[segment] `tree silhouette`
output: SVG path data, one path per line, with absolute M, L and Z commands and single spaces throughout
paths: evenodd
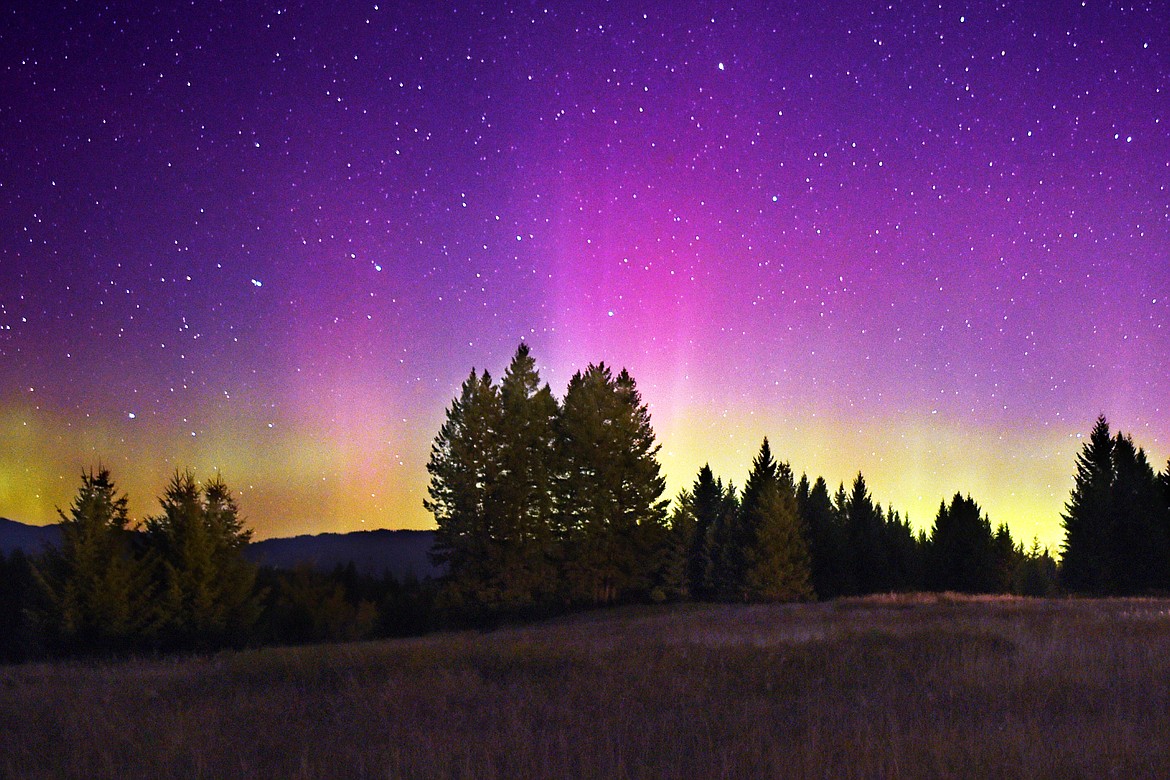
M 498 428 L 499 469 L 490 499 L 494 507 L 490 515 L 496 519 L 494 538 L 499 548 L 495 567 L 498 572 L 498 598 L 501 604 L 518 606 L 547 600 L 555 594 L 557 586 L 556 547 L 554 524 L 553 484 L 557 466 L 556 423 L 560 409 L 548 385 L 541 386 L 539 376 L 527 345 L 521 343 L 504 375 L 500 387 L 501 417 Z
M 849 553 L 847 531 L 841 514 L 835 508 L 825 480 L 820 476 L 809 488 L 807 478 L 803 477 L 797 492 L 799 510 L 808 538 L 811 567 L 812 586 L 819 597 L 826 599 L 852 592 L 849 586 Z
M 688 553 L 687 568 L 688 589 L 693 598 L 709 598 L 714 595 L 712 575 L 718 530 L 725 518 L 735 511 L 734 489 L 725 489 L 721 479 L 716 478 L 709 465 L 705 464 L 699 471 L 690 493 L 695 519 L 695 530 Z
M 927 547 L 928 586 L 935 590 L 978 593 L 996 592 L 1002 588 L 1001 573 L 997 564 L 995 543 L 989 520 L 974 500 L 956 492 L 948 508 L 945 502 L 940 505 Z
M 770 601 L 812 598 L 807 545 L 802 533 L 791 469 L 785 464 L 776 463 L 766 437 L 749 473 L 737 511 L 728 517 L 720 536 L 714 580 L 719 598 L 737 601 Z
M 570 379 L 558 425 L 561 471 L 557 480 L 556 500 L 566 543 L 565 578 L 571 600 L 592 603 L 610 603 L 631 594 L 648 589 L 658 565 L 655 556 L 666 546 L 665 502 L 660 498 L 666 486 L 657 459 L 658 450 L 648 412 L 629 373 L 623 369 L 616 378 L 603 363 L 589 366 Z
M 176 472 L 160 499 L 161 514 L 147 518 L 144 527 L 147 544 L 158 557 L 159 616 L 165 641 L 182 645 L 216 645 L 243 640 L 259 614 L 259 601 L 253 589 L 256 575 L 255 567 L 245 559 L 244 552 L 252 533 L 245 526 L 234 497 L 218 473 L 201 488 L 190 471 Z
M 693 495 L 684 488 L 677 495 L 670 510 L 668 522 L 669 538 L 659 564 L 659 569 L 651 594 L 652 600 L 680 599 L 693 597 L 688 575 L 691 551 L 695 545 L 695 539 L 698 532 Z
M 1076 472 L 1073 489 L 1062 518 L 1065 531 L 1061 572 L 1064 585 L 1070 590 L 1104 594 L 1114 589 L 1108 549 L 1111 520 L 1110 494 L 1113 478 L 1113 441 L 1105 416 L 1100 416 L 1076 461 Z
M 460 395 L 448 408 L 446 418 L 433 444 L 427 469 L 431 476 L 425 507 L 434 514 L 437 526 L 432 556 L 436 564 L 445 565 L 447 570 L 441 603 L 452 606 L 497 604 L 492 581 L 497 577 L 498 557 L 494 551 L 496 530 L 493 496 L 500 470 L 498 435 L 502 410 L 500 396 L 486 370 L 479 376 L 473 369 L 462 385 Z
M 807 600 L 814 597 L 807 545 L 802 533 L 791 470 L 786 464 L 778 464 L 775 481 L 767 482 L 761 486 L 757 504 L 749 521 L 753 526 L 753 544 L 744 578 L 743 592 L 749 601 L 782 601 Z
M 859 593 L 880 592 L 890 590 L 893 584 L 890 563 L 885 542 L 885 521 L 880 507 L 873 502 L 862 474 L 858 472 L 845 504 L 845 509 L 849 542 L 852 553 L 852 566 L 853 578 Z
M 1170 506 L 1166 500 L 1165 479 L 1155 473 L 1143 450 L 1136 447 L 1130 437 L 1120 433 L 1112 438 L 1107 420 L 1101 415 L 1077 458 L 1073 489 L 1062 518 L 1065 531 L 1061 572 L 1063 584 L 1068 590 L 1093 594 L 1133 594 L 1167 587 L 1170 583 Z
M 66 649 L 110 650 L 125 647 L 147 627 L 150 617 L 147 605 L 151 592 L 148 573 L 133 553 L 126 494 L 119 495 L 108 469 L 100 468 L 81 474 L 81 486 L 67 514 L 60 509 L 61 546 L 50 549 L 34 566 L 34 574 L 42 599 L 37 612 L 38 622 L 56 644 Z

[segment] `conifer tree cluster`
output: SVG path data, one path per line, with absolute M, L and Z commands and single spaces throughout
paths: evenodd
M 703 466 L 690 488 L 681 491 L 667 515 L 654 435 L 633 379 L 624 370 L 615 377 L 603 363 L 574 374 L 560 403 L 540 380 L 527 345 L 520 345 L 500 384 L 474 369 L 463 384 L 432 447 L 428 506 L 438 526 L 433 557 L 448 569 L 439 603 L 452 607 L 511 609 L 543 604 L 603 604 L 635 598 L 743 601 L 787 601 L 917 589 L 951 590 L 976 593 L 1031 589 L 1039 595 L 1052 592 L 1052 559 L 1036 545 L 1026 553 L 1002 524 L 995 530 L 972 498 L 959 495 L 941 506 L 931 534 L 914 532 L 908 519 L 874 501 L 862 474 L 831 494 L 825 479 L 796 478 L 788 462 L 778 462 L 765 438 L 741 491 Z
M 1113 437 L 1106 417 L 1100 416 L 1077 458 L 1074 487 L 1062 518 L 1065 532 L 1061 571 L 1062 584 L 1070 591 L 1098 595 L 1126 595 L 1170 589 L 1170 462 L 1162 473 L 1155 472 L 1142 448 L 1136 447 L 1130 436 L 1120 433 Z
M 547 384 L 542 386 L 528 346 L 521 344 L 498 386 L 487 372 L 470 372 L 433 445 L 428 470 L 432 476 L 426 507 L 434 513 L 438 525 L 433 558 L 449 570 L 441 602 L 452 607 L 520 608 L 542 603 L 610 603 L 653 588 L 667 531 L 664 486 L 648 412 L 628 371 L 614 375 L 604 364 L 592 365 L 572 377 L 562 403 L 558 403 Z
M 33 610 L 35 626 L 44 634 L 49 645 L 61 651 L 107 651 L 142 646 L 165 647 L 213 646 L 227 643 L 251 626 L 257 614 L 257 601 L 253 591 L 255 571 L 242 555 L 252 533 L 244 527 L 231 492 L 218 474 L 201 488 L 190 472 L 177 472 L 161 498 L 162 514 L 147 519 L 141 532 L 129 527 L 127 496 L 119 495 L 107 468 L 82 473 L 82 484 L 68 512 L 60 511 L 62 542 L 29 565 L 36 588 Z

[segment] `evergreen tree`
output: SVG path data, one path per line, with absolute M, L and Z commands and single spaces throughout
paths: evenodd
M 956 493 L 949 507 L 944 503 L 940 505 L 927 547 L 928 584 L 933 590 L 973 593 L 986 593 L 1001 590 L 1000 573 L 997 566 L 995 544 L 989 520 L 974 500 Z
M 1032 546 L 1028 551 L 1018 548 L 1017 564 L 1013 573 L 1012 592 L 1018 595 L 1042 597 L 1055 596 L 1059 591 L 1059 573 L 1057 564 L 1047 549 L 1041 550 L 1038 540 L 1034 539 Z
M 900 591 L 920 590 L 923 586 L 923 543 L 921 535 L 916 536 L 908 518 L 903 519 L 898 511 L 887 508 L 883 537 L 890 569 L 888 587 L 893 590 Z
M 874 504 L 863 477 L 859 471 L 845 504 L 845 508 L 849 542 L 852 553 L 852 572 L 858 593 L 884 592 L 891 589 L 893 579 L 890 574 L 890 564 L 885 543 L 885 522 L 880 506 Z
M 779 464 L 776 481 L 762 483 L 748 522 L 754 526 L 752 532 L 753 540 L 744 577 L 743 590 L 746 599 L 753 601 L 782 601 L 805 600 L 814 598 L 808 552 L 805 540 L 801 532 L 799 515 L 791 471 L 786 464 Z
M 1168 583 L 1167 573 L 1170 568 L 1170 540 L 1167 535 L 1167 509 L 1158 478 L 1142 449 L 1136 448 L 1131 438 L 1120 433 L 1114 438 L 1113 457 L 1113 483 L 1111 493 L 1112 532 L 1110 536 L 1110 562 L 1116 594 L 1131 595 L 1165 587 Z
M 1023 554 L 1022 546 L 1016 544 L 1011 537 L 1010 531 L 1006 523 L 1002 523 L 997 527 L 993 542 L 993 553 L 995 572 L 993 591 L 1002 593 L 1011 592 L 1015 573 L 1020 564 Z
M 1143 450 L 1136 447 L 1130 437 L 1120 433 L 1111 438 L 1108 424 L 1103 416 L 1098 419 L 1089 439 L 1078 456 L 1074 487 L 1063 516 L 1065 535 L 1061 575 L 1065 587 L 1073 591 L 1100 594 L 1135 594 L 1170 587 L 1170 508 L 1167 504 L 1164 479 L 1154 472 Z
M 850 521 L 849 507 L 850 495 L 843 483 L 839 483 L 838 488 L 833 497 L 833 509 L 836 525 L 839 529 L 843 540 L 841 561 L 843 569 L 842 576 L 838 583 L 837 591 L 838 595 L 855 595 L 861 592 L 857 571 L 857 555 L 854 546 L 854 531 Z
M 721 539 L 715 581 L 720 598 L 738 601 L 773 601 L 805 599 L 813 597 L 807 545 L 802 532 L 792 472 L 787 464 L 777 463 L 765 437 L 747 479 L 737 513 L 729 517 Z
M 713 554 L 716 530 L 722 519 L 728 512 L 729 497 L 720 479 L 715 477 L 709 465 L 704 465 L 699 471 L 690 494 L 695 518 L 695 530 L 687 561 L 687 577 L 689 592 L 693 598 L 709 598 L 713 595 L 712 578 Z
M 133 553 L 126 494 L 119 495 L 107 469 L 100 467 L 97 472 L 82 473 L 81 486 L 67 514 L 60 509 L 61 546 L 48 551 L 34 565 L 34 577 L 39 586 L 42 602 L 36 613 L 40 625 L 53 642 L 66 649 L 107 650 L 125 647 L 148 628 L 149 616 L 146 603 L 150 593 L 147 573 Z
M 733 564 L 737 557 L 733 550 L 738 535 L 741 495 L 730 480 L 724 492 L 724 498 L 710 532 L 709 564 L 704 586 L 708 598 L 728 599 L 733 597 L 737 583 L 733 569 Z
M 658 450 L 648 412 L 628 372 L 624 370 L 615 378 L 603 363 L 577 373 L 570 379 L 559 422 L 560 466 L 556 497 L 566 544 L 565 572 L 568 598 L 578 602 L 609 603 L 648 590 L 658 565 L 656 558 L 665 545 L 665 502 L 660 498 L 666 486 L 657 459 Z
M 820 477 L 809 488 L 807 479 L 802 478 L 801 487 L 798 491 L 798 502 L 804 527 L 807 531 L 811 564 L 812 586 L 819 597 L 825 599 L 833 598 L 848 592 L 849 568 L 846 528 L 834 506 L 825 480 Z
M 243 641 L 259 615 L 259 597 L 254 592 L 256 569 L 243 555 L 252 535 L 240 517 L 237 503 L 220 475 L 216 475 L 201 489 L 190 471 L 176 472 L 160 499 L 161 514 L 146 519 L 144 526 L 147 545 L 159 557 L 156 569 L 160 595 L 158 616 L 165 640 L 183 646 L 212 646 Z
M 487 371 L 478 376 L 474 369 L 462 385 L 460 394 L 447 410 L 446 419 L 433 444 L 427 468 L 431 478 L 425 507 L 434 514 L 437 526 L 432 558 L 437 565 L 446 567 L 441 604 L 447 606 L 495 604 L 499 601 L 492 584 L 497 574 L 498 556 L 495 549 L 496 522 L 493 494 L 499 481 L 500 464 L 499 429 L 503 412 L 499 393 Z
M 747 583 L 749 572 L 755 563 L 757 537 L 756 532 L 762 521 L 763 499 L 766 492 L 777 486 L 779 479 L 778 465 L 774 458 L 767 438 L 765 436 L 758 454 L 754 460 L 742 493 L 737 512 L 727 520 L 723 529 L 716 569 L 716 587 L 719 597 L 726 600 L 742 601 L 750 599 Z
M 560 409 L 548 385 L 541 386 L 535 363 L 526 344 L 521 343 L 499 385 L 502 416 L 499 426 L 499 471 L 491 498 L 498 527 L 494 535 L 500 550 L 497 563 L 500 601 L 511 606 L 549 600 L 555 593 L 557 585 L 556 552 L 554 528 L 553 480 L 556 473 L 557 442 L 555 428 Z
M 698 532 L 694 498 L 690 492 L 684 489 L 679 492 L 672 506 L 668 522 L 669 530 L 669 539 L 660 563 L 660 567 L 655 586 L 651 593 L 653 600 L 679 599 L 692 597 L 691 584 L 688 574 L 690 561 L 690 554 L 695 546 L 695 538 Z
M 1113 441 L 1105 416 L 1100 416 L 1076 461 L 1076 472 L 1073 489 L 1062 518 L 1065 534 L 1062 555 L 1061 575 L 1065 587 L 1073 591 L 1103 594 L 1113 591 L 1115 584 L 1110 564 L 1109 541 L 1111 530 L 1111 493 L 1113 478 Z

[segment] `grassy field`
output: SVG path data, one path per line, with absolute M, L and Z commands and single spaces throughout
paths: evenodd
M 770 606 L 685 605 L 591 613 L 528 627 L 371 643 L 262 650 L 160 660 L 66 663 L 0 667 L 0 777 L 615 777 L 1170 777 L 1170 600 L 1055 601 L 918 596 Z

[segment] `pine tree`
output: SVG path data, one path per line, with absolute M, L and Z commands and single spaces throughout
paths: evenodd
M 891 588 L 890 564 L 885 544 L 884 519 L 880 506 L 874 504 L 862 475 L 859 471 L 845 504 L 845 508 L 849 542 L 852 553 L 852 570 L 858 593 L 884 592 Z
M 927 548 L 928 585 L 935 590 L 974 593 L 987 593 L 999 590 L 1000 586 L 994 539 L 989 520 L 974 500 L 956 493 L 949 507 L 944 503 L 940 505 Z
M 51 549 L 32 565 L 42 598 L 41 607 L 35 611 L 40 625 L 59 647 L 72 650 L 109 650 L 127 647 L 150 627 L 147 600 L 150 595 L 148 574 L 133 552 L 126 494 L 119 495 L 108 470 L 101 468 L 81 474 L 81 486 L 67 514 L 60 509 L 61 546 Z
M 447 606 L 495 604 L 499 601 L 491 584 L 497 572 L 495 504 L 493 494 L 500 478 L 499 428 L 503 412 L 499 393 L 487 371 L 478 376 L 474 369 L 462 385 L 460 394 L 447 410 L 446 419 L 433 444 L 427 468 L 431 478 L 425 507 L 434 514 L 437 526 L 432 556 L 435 563 L 446 568 L 440 604 Z
M 993 542 L 993 555 L 995 563 L 995 578 L 993 591 L 1002 593 L 1011 592 L 1015 572 L 1018 567 L 1023 556 L 1022 546 L 1015 543 L 1011 536 L 1010 531 L 1006 523 L 1002 523 L 997 527 Z
M 1115 587 L 1109 552 L 1109 538 L 1112 531 L 1111 496 L 1113 477 L 1113 440 L 1105 416 L 1100 416 L 1076 461 L 1076 472 L 1073 489 L 1062 518 L 1065 532 L 1062 554 L 1061 576 L 1065 587 L 1073 591 L 1102 594 L 1112 592 Z
M 774 458 L 767 438 L 765 437 L 747 478 L 737 512 L 728 518 L 723 529 L 716 569 L 716 587 L 719 597 L 725 600 L 740 601 L 748 600 L 750 596 L 747 584 L 748 573 L 755 563 L 757 537 L 756 532 L 762 520 L 762 503 L 764 495 L 770 488 L 775 488 L 779 479 L 778 466 Z
M 692 597 L 691 585 L 688 575 L 690 560 L 690 554 L 695 545 L 695 539 L 698 531 L 694 499 L 690 492 L 683 488 L 679 493 L 672 505 L 668 521 L 669 537 L 651 593 L 651 598 L 655 601 L 683 599 Z
M 825 480 L 819 476 L 811 487 L 798 490 L 798 502 L 804 526 L 807 529 L 813 588 L 820 598 L 828 599 L 850 592 L 848 585 L 849 577 L 848 545 L 846 530 L 839 513 L 835 509 Z M 807 485 L 807 479 L 802 479 L 802 485 Z
M 1114 477 L 1111 493 L 1113 526 L 1110 540 L 1111 562 L 1117 594 L 1132 595 L 1165 587 L 1170 566 L 1170 539 L 1167 535 L 1167 511 L 1158 477 L 1142 449 L 1136 447 L 1130 437 L 1119 433 L 1114 439 L 1113 458 Z
M 807 546 L 801 531 L 795 491 L 790 470 L 786 464 L 779 464 L 776 481 L 762 483 L 757 502 L 757 507 L 749 521 L 754 525 L 752 550 L 748 558 L 750 562 L 744 574 L 743 592 L 748 601 L 781 601 L 808 600 L 814 597 Z
M 556 497 L 566 544 L 565 573 L 569 599 L 592 603 L 609 603 L 648 590 L 666 539 L 665 512 L 667 502 L 660 499 L 666 486 L 657 460 L 658 450 L 648 413 L 629 374 L 624 370 L 615 378 L 603 363 L 577 373 L 570 379 L 559 422 L 560 466 Z
M 557 440 L 555 428 L 560 409 L 548 385 L 541 387 L 539 376 L 527 345 L 520 344 L 500 384 L 501 416 L 498 441 L 500 469 L 491 499 L 498 525 L 495 536 L 500 546 L 498 573 L 500 600 L 505 605 L 521 605 L 548 600 L 555 594 L 557 585 L 556 554 L 554 526 L 553 482 L 556 471 Z
M 259 615 L 259 597 L 254 592 L 256 569 L 243 556 L 252 532 L 245 526 L 232 493 L 218 474 L 201 489 L 190 470 L 175 474 L 160 499 L 161 514 L 145 519 L 144 528 L 147 546 L 158 556 L 156 575 L 160 597 L 158 605 L 164 640 L 180 646 L 213 646 L 243 641 Z
M 704 583 L 705 590 L 708 598 L 727 599 L 733 598 L 738 582 L 734 570 L 734 563 L 737 557 L 734 549 L 738 535 L 741 497 L 733 482 L 729 481 L 725 490 L 723 501 L 710 531 L 709 565 Z
M 713 552 L 715 543 L 716 529 L 728 511 L 729 498 L 720 479 L 715 478 L 709 464 L 705 464 L 700 470 L 693 485 L 691 494 L 695 523 L 695 531 L 688 554 L 687 567 L 688 587 L 691 597 L 696 599 L 709 598 L 713 595 L 712 580 Z
M 908 518 L 903 518 L 898 511 L 888 507 L 885 518 L 883 538 L 890 569 L 888 588 L 898 591 L 909 591 L 922 589 L 924 583 L 923 570 L 923 559 L 924 537 L 920 535 L 916 536 Z

